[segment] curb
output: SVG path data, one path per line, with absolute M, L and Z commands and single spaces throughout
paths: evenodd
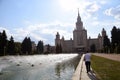
M 83 66 L 82 66 L 83 64 L 83 60 L 85 55 L 83 54 L 77 67 L 73 75 L 72 80 L 81 80 L 81 75 Z

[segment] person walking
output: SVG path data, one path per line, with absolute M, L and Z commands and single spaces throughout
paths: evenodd
M 90 72 L 91 60 L 91 55 L 92 54 L 88 53 L 88 50 L 84 57 L 86 67 L 87 73 Z

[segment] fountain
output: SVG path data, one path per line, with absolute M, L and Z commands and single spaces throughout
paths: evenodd
M 6 59 L 3 59 L 3 57 L 0 57 L 0 80 L 30 80 L 59 80 L 57 79 L 62 80 L 70 80 L 72 78 L 72 74 L 73 74 L 79 61 L 80 57 L 80 56 L 77 55 L 79 54 L 52 54 L 48 55 L 40 55 L 24 56 L 6 56 Z

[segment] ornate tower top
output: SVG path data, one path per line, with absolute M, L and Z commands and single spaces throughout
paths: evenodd
M 98 37 L 99 39 L 101 36 L 99 32 Z
M 103 37 L 106 36 L 106 31 L 103 27 L 102 31 L 102 35 Z
M 78 13 L 77 22 L 81 21 L 81 18 L 79 12 L 79 7 L 78 9 Z
M 56 38 L 56 39 L 60 39 L 59 31 L 58 33 L 57 31 Z
M 83 21 L 82 23 L 81 18 L 79 12 L 79 8 L 78 10 L 78 13 L 76 25 L 76 29 L 78 30 L 82 30 L 83 28 Z

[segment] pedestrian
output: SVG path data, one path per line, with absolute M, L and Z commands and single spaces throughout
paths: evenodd
M 86 67 L 87 73 L 90 72 L 91 60 L 91 55 L 87 50 L 87 52 L 84 57 Z

